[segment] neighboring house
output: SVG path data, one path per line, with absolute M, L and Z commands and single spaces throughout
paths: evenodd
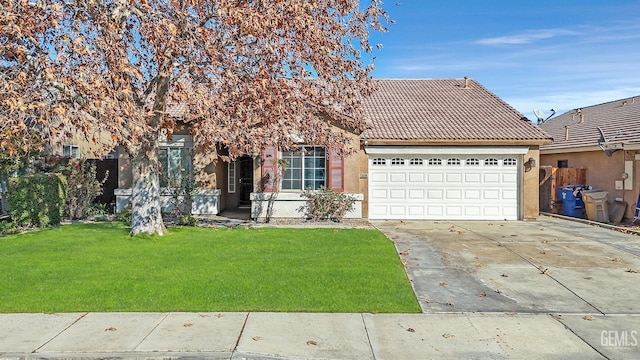
M 541 147 L 541 164 L 556 167 L 587 168 L 587 185 L 609 193 L 608 201 L 624 201 L 628 204 L 625 217 L 632 218 L 640 190 L 640 173 L 637 168 L 640 160 L 640 96 L 638 96 L 572 110 L 549 120 L 539 126 L 553 136 L 553 143 Z
M 211 164 L 201 176 L 208 180 L 205 188 L 197 190 L 193 212 L 197 214 L 216 214 L 224 210 L 251 208 L 253 217 L 265 217 L 269 198 L 273 200 L 273 217 L 302 217 L 296 209 L 305 202 L 300 195 L 304 189 L 324 187 L 350 194 L 357 199 L 356 208 L 346 217 L 377 219 L 426 219 L 509 220 L 532 219 L 538 217 L 538 169 L 533 169 L 539 161 L 539 146 L 551 143 L 551 137 L 473 79 L 466 79 L 378 80 L 379 88 L 364 104 L 368 128 L 361 134 L 350 134 L 355 153 L 344 158 L 322 144 L 304 144 L 300 151 L 280 151 L 274 148 L 265 148 L 259 156 L 244 156 L 234 162 Z M 190 171 L 191 137 L 185 132 L 161 143 L 162 172 L 172 173 Z M 127 157 L 121 154 L 118 209 L 125 208 L 130 195 L 131 175 Z M 262 180 L 274 178 L 280 160 L 286 160 L 288 165 L 279 184 Z

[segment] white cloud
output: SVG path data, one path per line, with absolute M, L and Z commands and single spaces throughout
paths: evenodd
M 473 43 L 480 45 L 503 45 L 526 44 L 539 40 L 547 39 L 561 36 L 578 35 L 578 32 L 566 29 L 541 29 L 539 30 L 533 30 L 525 31 L 519 34 L 498 37 L 486 38 L 477 40 Z

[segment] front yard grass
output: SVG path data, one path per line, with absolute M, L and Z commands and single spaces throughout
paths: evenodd
M 191 312 L 218 311 L 335 312 L 408 313 L 421 311 L 392 242 L 378 231 L 358 229 L 208 228 L 170 228 L 163 237 L 149 236 L 128 237 L 128 227 L 115 223 L 69 225 L 0 238 L 0 313 L 29 312 L 158 312 L 181 311 Z

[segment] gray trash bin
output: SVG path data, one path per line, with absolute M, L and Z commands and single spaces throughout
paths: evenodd
M 582 195 L 585 206 L 586 213 L 588 220 L 607 223 L 609 222 L 608 204 L 607 202 L 608 196 L 608 191 L 590 190 L 587 191 L 583 191 Z

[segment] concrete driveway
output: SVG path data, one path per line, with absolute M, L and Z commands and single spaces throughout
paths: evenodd
M 394 241 L 424 313 L 479 312 L 516 314 L 529 313 L 548 313 L 601 353 L 614 357 L 631 355 L 640 356 L 640 237 L 590 225 L 542 215 L 537 221 L 502 222 L 498 221 L 381 221 L 373 224 Z

